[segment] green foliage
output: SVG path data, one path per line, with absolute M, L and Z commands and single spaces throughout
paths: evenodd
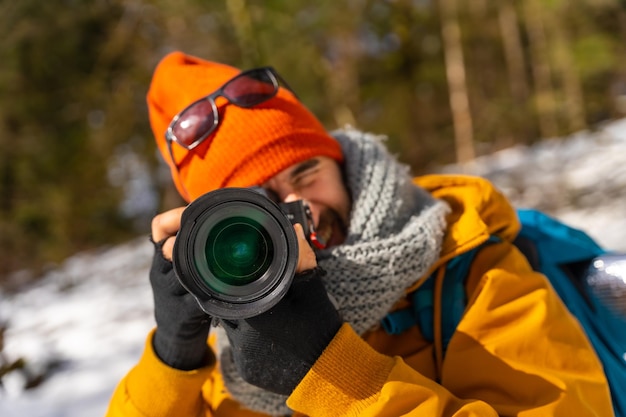
M 22 0 L 0 3 L 0 197 L 0 276 L 21 268 L 35 269 L 74 253 L 149 232 L 149 218 L 157 211 L 181 204 L 159 160 L 148 122 L 145 98 L 153 68 L 163 55 L 175 49 L 243 68 L 266 65 L 275 66 L 329 130 L 348 124 L 389 136 L 388 146 L 419 175 L 437 164 L 455 162 L 454 138 L 441 30 L 441 17 L 436 1 L 399 0 L 380 1 L 228 0 L 208 2 L 197 0 Z M 538 1 L 550 60 L 547 67 L 557 108 L 537 110 L 531 38 L 523 7 L 531 0 L 515 1 L 522 52 L 522 79 L 511 80 L 499 21 L 502 2 L 458 2 L 458 14 L 475 141 L 479 155 L 509 145 L 539 140 L 541 112 L 554 112 L 560 135 L 571 133 L 562 109 L 569 100 L 564 88 L 576 81 L 582 90 L 587 126 L 608 117 L 624 116 L 615 108 L 614 86 L 626 83 L 626 61 L 617 58 L 624 55 L 626 10 L 611 0 Z M 159 198 L 156 204 L 135 211 L 121 210 L 129 200 L 127 190 L 140 169 L 151 180 L 141 186 Z M 572 51 L 572 71 L 554 61 L 562 58 L 564 52 Z M 122 156 L 135 157 L 133 165 L 114 169 Z M 515 96 L 511 89 L 526 84 L 527 96 Z
M 115 145 L 126 138 L 100 132 L 88 123 L 93 113 L 102 112 L 113 92 L 116 71 L 127 71 L 129 66 L 122 56 L 104 60 L 103 56 L 110 43 L 109 36 L 120 20 L 123 10 L 121 6 L 94 1 L 79 8 L 68 7 L 71 2 L 57 0 L 42 3 L 23 1 L 14 6 L 13 13 L 21 18 L 13 20 L 9 40 L 0 50 L 0 59 L 4 64 L 0 87 L 4 99 L 0 101 L 0 141 L 3 151 L 0 157 L 0 191 L 2 198 L 0 229 L 0 250 L 5 254 L 0 273 L 27 266 L 35 267 L 46 262 L 57 261 L 75 251 L 107 243 L 122 237 L 129 237 L 128 221 L 120 218 L 118 211 L 119 191 L 107 185 L 107 160 Z M 123 124 L 130 124 L 130 129 L 136 129 L 138 123 L 124 120 Z M 136 108 L 128 108 L 130 116 L 136 112 Z
M 607 36 L 600 34 L 591 34 L 580 40 L 574 46 L 574 51 L 576 58 L 576 64 L 583 78 L 592 77 L 599 73 L 612 71 L 616 66 L 616 60 L 620 57 L 616 53 L 611 39 Z

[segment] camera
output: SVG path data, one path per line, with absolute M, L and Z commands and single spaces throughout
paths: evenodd
M 226 319 L 242 319 L 258 315 L 268 310 L 281 300 L 291 285 L 298 262 L 298 244 L 293 225 L 300 222 L 310 243 L 321 248 L 320 242 L 316 238 L 310 209 L 302 200 L 286 203 L 280 203 L 261 187 L 245 188 L 223 188 L 204 194 L 190 204 L 183 212 L 180 229 L 176 237 L 172 258 L 175 273 L 184 288 L 194 296 L 203 310 L 211 316 Z

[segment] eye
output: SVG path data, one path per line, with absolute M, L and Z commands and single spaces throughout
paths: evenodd
M 310 186 L 314 183 L 317 178 L 317 169 L 312 168 L 305 171 L 293 178 L 292 183 L 295 189 L 299 189 Z

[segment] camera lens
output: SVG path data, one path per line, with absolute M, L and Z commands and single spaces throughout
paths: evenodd
M 213 227 L 209 233 L 205 248 L 205 257 L 212 275 L 220 282 L 230 285 L 238 286 L 250 284 L 263 276 L 269 267 L 274 256 L 274 250 L 271 238 L 266 229 L 251 218 L 241 217 L 233 217 L 221 221 Z M 221 291 L 219 287 L 214 290 Z
M 246 188 L 225 188 L 205 194 L 189 205 L 183 213 L 181 227 L 176 238 L 173 253 L 173 266 L 179 281 L 196 299 L 205 312 L 215 317 L 234 319 L 250 317 L 266 311 L 277 303 L 288 290 L 294 275 L 298 260 L 298 244 L 293 226 L 278 205 L 259 193 Z

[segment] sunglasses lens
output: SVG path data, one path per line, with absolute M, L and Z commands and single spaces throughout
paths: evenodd
M 277 84 L 267 69 L 260 70 L 251 71 L 232 80 L 223 87 L 223 95 L 232 103 L 241 107 L 249 107 L 260 103 L 273 97 L 276 93 L 277 89 Z
M 189 149 L 195 146 L 201 140 L 209 134 L 215 126 L 216 122 L 214 111 L 212 104 L 209 100 L 201 100 L 192 105 L 180 114 L 178 119 L 172 129 L 177 142 L 184 147 Z

